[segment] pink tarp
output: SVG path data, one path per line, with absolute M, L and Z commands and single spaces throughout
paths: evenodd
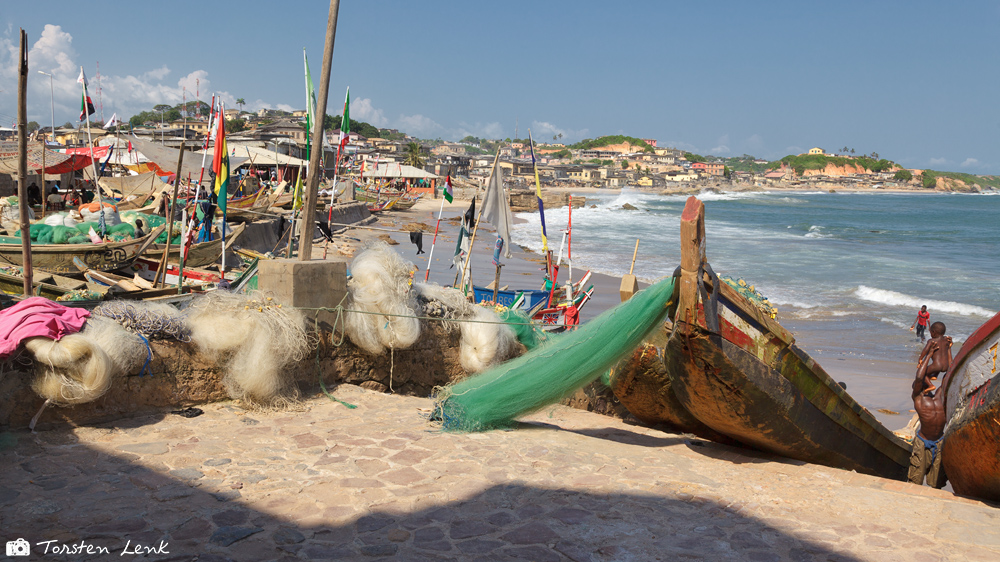
M 79 308 L 66 307 L 42 297 L 31 297 L 0 312 L 0 360 L 8 357 L 16 351 L 22 341 L 28 338 L 40 336 L 58 340 L 65 336 L 79 332 L 90 315 L 89 311 Z

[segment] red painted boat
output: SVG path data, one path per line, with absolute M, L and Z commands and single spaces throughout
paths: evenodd
M 946 414 L 949 420 L 945 428 L 944 440 L 941 446 L 942 462 L 948 478 L 957 494 L 1000 501 L 1000 377 L 998 373 L 998 352 L 1000 348 L 1000 312 L 975 331 L 961 347 L 942 383 L 945 399 Z

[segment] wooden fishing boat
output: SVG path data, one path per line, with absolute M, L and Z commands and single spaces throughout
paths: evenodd
M 82 292 L 87 291 L 100 297 L 81 302 L 100 303 L 108 287 L 93 284 L 88 281 L 40 272 L 36 272 L 32 280 L 32 294 L 27 296 L 40 296 L 53 300 L 59 300 L 66 297 L 74 292 Z M 5 294 L 24 298 L 23 278 L 19 271 L 0 271 L 0 290 Z
M 216 263 L 221 257 L 223 250 L 223 243 L 221 237 L 216 240 L 192 244 L 188 252 L 188 256 L 185 262 L 185 267 L 205 267 Z M 166 244 L 152 244 L 144 255 L 152 260 L 161 260 Z M 240 236 L 246 228 L 246 224 L 240 224 L 232 227 L 232 233 L 226 237 L 226 248 L 230 247 Z M 168 260 L 173 263 L 179 263 L 180 251 L 179 245 L 172 243 Z
M 961 347 L 942 383 L 945 399 L 946 415 L 948 419 L 941 448 L 942 464 L 955 492 L 959 494 L 1000 501 L 1000 377 L 998 373 L 998 349 L 1000 345 L 1000 312 L 974 332 Z
M 681 218 L 682 260 L 679 274 L 677 307 L 673 314 L 673 329 L 664 352 L 664 362 L 672 383 L 671 389 L 681 405 L 695 418 L 713 430 L 746 445 L 799 460 L 900 480 L 906 478 L 911 446 L 882 425 L 859 404 L 808 355 L 796 346 L 794 337 L 751 300 L 718 278 L 705 259 L 703 203 L 692 196 L 687 202 Z
M 74 258 L 78 258 L 92 270 L 101 271 L 112 271 L 128 267 L 149 247 L 164 228 L 161 226 L 145 236 L 133 240 L 95 244 L 32 244 L 31 250 L 32 266 L 34 270 L 63 275 L 79 273 L 79 269 L 73 263 Z M 20 267 L 24 265 L 21 241 L 20 237 L 0 237 L 0 262 Z

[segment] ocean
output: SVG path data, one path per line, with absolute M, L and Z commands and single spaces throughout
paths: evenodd
M 933 320 L 945 322 L 957 345 L 1000 308 L 1000 195 L 790 192 L 713 192 L 700 195 L 706 206 L 707 257 L 717 273 L 746 280 L 778 307 L 778 320 L 795 333 L 800 345 L 818 358 L 834 356 L 913 362 L 921 344 L 909 328 L 920 306 L 926 304 Z M 641 239 L 634 274 L 648 283 L 672 273 L 679 263 L 679 218 L 687 196 L 666 196 L 626 189 L 620 193 L 586 194 L 587 207 L 573 210 L 572 267 L 619 276 L 628 272 L 636 238 Z M 538 213 L 518 213 L 525 222 L 515 225 L 512 241 L 537 253 L 542 248 Z M 570 216 L 566 207 L 545 212 L 550 247 L 557 253 Z M 626 203 L 638 209 L 624 210 Z

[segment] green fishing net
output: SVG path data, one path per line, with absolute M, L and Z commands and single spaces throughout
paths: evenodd
M 444 429 L 450 431 L 480 431 L 511 426 L 515 419 L 554 403 L 606 373 L 610 367 L 633 350 L 662 321 L 674 292 L 674 281 L 672 277 L 663 280 L 637 294 L 631 299 L 607 311 L 573 331 L 561 335 L 522 356 L 446 387 L 435 395 L 435 410 L 431 418 L 441 421 Z
M 501 320 L 505 322 L 514 331 L 516 339 L 530 351 L 549 340 L 551 335 L 543 330 L 536 324 L 531 322 L 527 315 L 523 312 L 519 310 L 503 309 L 497 313 Z
M 754 285 L 750 285 L 742 278 L 735 279 L 721 275 L 720 279 L 734 289 L 749 301 L 753 305 L 772 318 L 776 317 L 777 310 L 764 295 L 757 291 Z

